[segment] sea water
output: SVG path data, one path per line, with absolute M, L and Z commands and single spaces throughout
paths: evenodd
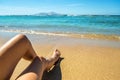
M 120 15 L 87 15 L 71 16 L 66 15 L 64 16 L 53 16 L 55 15 L 49 16 L 45 16 L 27 15 L 8 15 L 6 16 L 0 16 L 0 31 L 9 32 L 21 32 L 35 34 L 49 34 L 53 35 L 58 34 L 90 34 L 110 35 L 115 35 L 120 36 Z

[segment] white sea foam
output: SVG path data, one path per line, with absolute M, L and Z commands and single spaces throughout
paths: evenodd
M 18 33 L 29 34 L 42 35 L 55 36 L 59 36 L 68 37 L 79 38 L 83 38 L 96 39 L 100 39 L 111 40 L 115 40 L 120 41 L 120 36 L 112 35 L 108 35 L 94 34 L 82 34 L 68 33 L 64 33 L 50 32 L 43 32 L 31 30 L 25 30 L 11 29 L 7 30 L 9 29 L 2 29 L 4 30 L 0 30 L 2 32 L 11 32 Z
M 47 32 L 43 32 L 30 30 L 14 30 L 10 29 L 12 30 L 0 30 L 2 32 L 13 32 L 18 33 L 31 34 L 36 34 L 39 35 L 37 34 L 44 35 L 57 36 L 70 36 L 68 34 L 60 33 Z

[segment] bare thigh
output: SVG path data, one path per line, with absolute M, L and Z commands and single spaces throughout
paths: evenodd
M 32 48 L 32 47 L 29 41 L 25 35 L 17 35 L 0 48 L 0 80 L 6 80 L 6 79 L 8 80 L 12 74 L 14 70 L 15 67 L 19 61 L 22 57 L 25 57 L 29 59 L 31 56 L 31 59 L 36 56 L 36 55 L 33 49 Z

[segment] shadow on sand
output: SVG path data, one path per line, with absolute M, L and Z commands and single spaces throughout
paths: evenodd
M 44 72 L 42 80 L 62 80 L 62 75 L 60 65 L 61 61 L 65 58 L 59 58 L 59 59 L 56 64 L 53 68 L 53 69 L 48 72 Z

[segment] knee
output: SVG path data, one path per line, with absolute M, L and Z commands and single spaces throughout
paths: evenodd
M 19 46 L 23 45 L 21 46 L 25 45 L 26 47 L 31 46 L 31 42 L 30 41 L 26 36 L 27 35 L 21 34 L 19 34 L 17 35 L 11 39 L 12 42 L 16 44 L 22 44 Z
M 23 34 L 19 34 L 18 33 L 17 38 L 22 39 L 27 39 L 27 36 Z
M 18 34 L 15 39 L 21 42 L 24 42 L 26 44 L 30 44 L 29 40 L 26 35 L 22 34 Z

